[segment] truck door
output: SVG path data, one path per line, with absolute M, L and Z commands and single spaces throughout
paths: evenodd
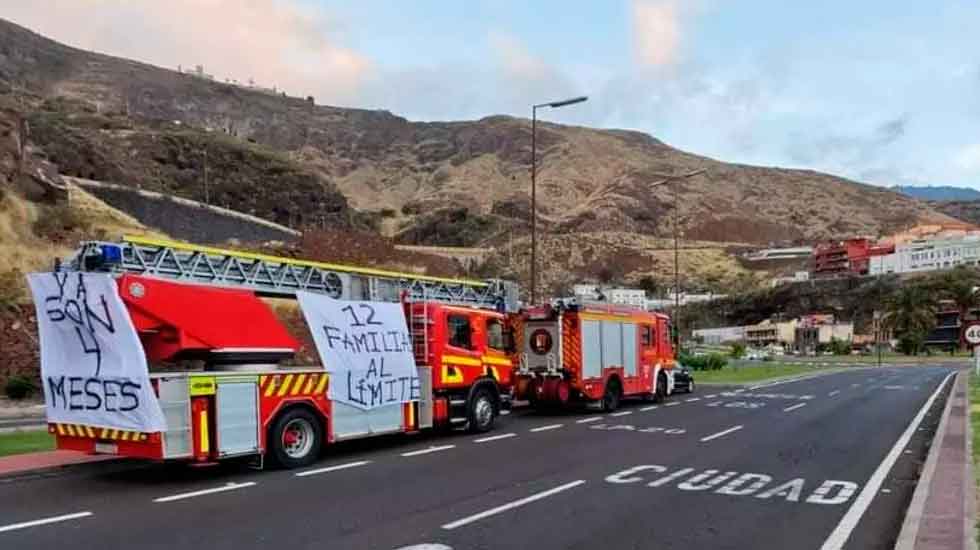
M 482 363 L 478 340 L 483 337 L 475 331 L 473 315 L 463 312 L 449 310 L 445 312 L 446 332 L 446 347 L 442 355 L 441 378 L 444 385 L 463 385 L 470 382 L 482 373 Z
M 654 385 L 654 371 L 658 362 L 657 357 L 658 331 L 656 327 L 656 323 L 640 325 L 640 358 L 641 370 L 640 375 L 643 387 L 648 392 L 652 392 Z

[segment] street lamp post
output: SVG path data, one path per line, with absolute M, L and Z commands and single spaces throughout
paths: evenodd
M 675 307 L 673 312 L 674 324 L 676 331 L 676 338 L 675 347 L 679 350 L 681 335 L 679 302 L 680 304 L 679 263 L 679 206 L 677 185 L 672 186 L 673 196 L 673 222 L 674 260 L 674 283 Z M 654 187 L 683 179 L 687 179 L 705 173 L 707 169 L 700 169 L 685 174 L 677 175 L 666 175 L 663 179 L 652 184 L 650 187 Z
M 536 245 L 536 113 L 537 109 L 546 107 L 553 108 L 558 108 L 586 101 L 588 96 L 581 96 L 564 100 L 532 105 L 532 143 L 531 166 L 531 264 L 530 268 L 531 272 L 530 304 L 535 304 L 537 296 L 536 291 L 537 284 Z

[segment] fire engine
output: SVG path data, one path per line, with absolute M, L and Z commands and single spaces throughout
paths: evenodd
M 151 383 L 166 420 L 166 432 L 146 433 L 65 423 L 49 423 L 49 431 L 56 435 L 58 448 L 142 458 L 210 463 L 228 457 L 249 456 L 287 468 L 313 463 L 324 444 L 375 435 L 457 427 L 486 432 L 511 398 L 513 340 L 508 330 L 507 313 L 517 308 L 517 288 L 512 282 L 450 279 L 300 260 L 127 236 L 119 242 L 87 242 L 60 270 L 111 272 L 151 365 Z M 339 299 L 403 302 L 420 380 L 419 400 L 364 410 L 329 399 L 330 378 L 324 367 L 293 367 L 282 364 L 301 348 L 263 298 L 294 298 L 298 290 L 323 293 Z M 153 364 L 202 364 L 200 369 L 180 371 L 153 369 Z
M 603 305 L 559 305 L 534 307 L 522 312 L 516 321 L 518 338 L 522 345 L 515 383 L 515 399 L 525 399 L 535 406 L 566 405 L 576 401 L 598 406 L 606 411 L 614 411 L 624 398 L 634 397 L 661 400 L 673 392 L 674 351 L 671 344 L 669 319 L 666 315 L 623 306 Z

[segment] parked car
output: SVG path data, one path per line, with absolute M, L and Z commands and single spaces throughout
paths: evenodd
M 674 392 L 680 392 L 693 393 L 695 387 L 695 383 L 693 371 L 687 367 L 679 364 L 677 368 L 674 369 Z

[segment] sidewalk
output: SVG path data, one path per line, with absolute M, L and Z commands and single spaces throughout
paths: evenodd
M 112 455 L 90 455 L 76 451 L 68 451 L 56 450 L 51 451 L 13 455 L 0 458 L 0 478 L 18 475 L 38 470 L 46 470 L 75 465 L 110 460 L 118 460 L 119 457 Z
M 931 447 L 918 485 L 915 491 L 896 545 L 896 550 L 940 550 L 965 549 L 976 550 L 977 546 L 974 536 L 975 508 L 975 489 L 970 450 L 969 407 L 967 398 L 968 370 L 961 370 L 957 376 Z

